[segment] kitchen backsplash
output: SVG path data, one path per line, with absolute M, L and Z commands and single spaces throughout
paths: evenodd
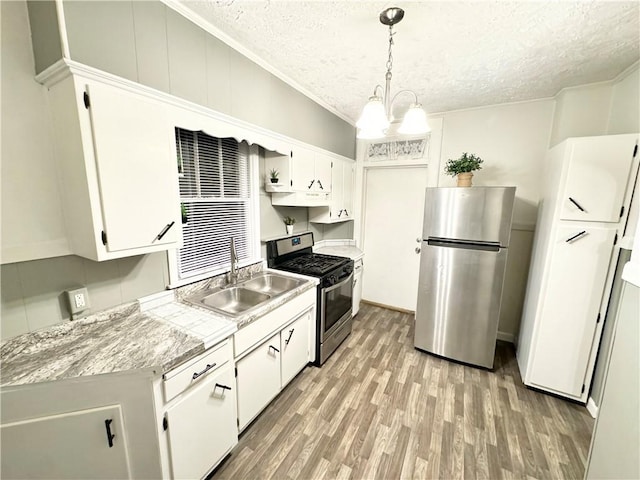
M 102 262 L 95 262 L 75 256 L 66 256 L 4 265 L 0 266 L 1 314 L 0 337 L 4 339 L 20 334 L 49 326 L 68 320 L 70 316 L 63 291 L 82 285 L 87 286 L 91 308 L 83 316 L 132 301 L 144 296 L 164 290 L 168 282 L 167 260 L 165 251 L 148 255 L 131 257 Z

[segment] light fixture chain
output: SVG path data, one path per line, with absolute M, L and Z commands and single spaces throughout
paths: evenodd
M 389 27 L 389 41 L 388 56 L 388 60 L 386 65 L 388 74 L 389 73 L 391 73 L 392 68 L 393 64 L 392 47 L 394 43 L 393 38 L 394 33 L 393 31 L 393 27 L 391 24 Z

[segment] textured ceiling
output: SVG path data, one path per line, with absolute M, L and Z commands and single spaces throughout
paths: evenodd
M 345 117 L 354 123 L 375 85 L 384 83 L 388 43 L 388 28 L 379 22 L 378 13 L 390 6 L 399 6 L 405 10 L 405 17 L 394 29 L 392 95 L 403 89 L 415 90 L 427 112 L 437 112 L 554 96 L 561 88 L 612 79 L 640 58 L 640 2 L 531 1 L 525 2 L 491 1 L 462 2 L 456 1 L 390 2 L 356 1 L 249 1 L 245 0 L 207 1 L 179 0 L 180 3 Z

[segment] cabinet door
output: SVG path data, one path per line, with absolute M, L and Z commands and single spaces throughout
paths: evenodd
M 352 313 L 354 317 L 358 313 L 361 300 L 362 296 L 362 282 L 363 266 L 361 261 L 356 261 L 354 268 L 353 286 L 352 309 Z
M 281 342 L 282 352 L 281 365 L 282 387 L 286 386 L 309 362 L 309 349 L 310 327 L 312 320 L 312 311 L 308 311 L 300 317 L 281 332 Z
M 213 373 L 201 384 L 186 392 L 183 397 L 172 407 L 167 412 L 169 444 L 173 477 L 174 479 L 201 478 L 210 471 L 237 442 L 236 409 L 236 400 L 234 376 L 231 368 L 225 366 L 223 371 Z
M 91 84 L 87 86 L 91 104 L 89 108 L 97 169 L 103 220 L 107 239 L 107 248 L 110 252 L 140 248 L 155 245 L 177 243 L 181 238 L 181 229 L 176 154 L 171 145 L 172 131 L 163 106 L 141 96 L 100 84 Z
M 614 227 L 595 227 L 579 223 L 573 224 L 565 223 L 558 229 L 552 252 L 543 302 L 538 319 L 538 330 L 536 335 L 533 365 L 530 380 L 534 384 L 576 397 L 580 397 L 590 354 L 594 344 L 594 337 L 616 231 Z
M 120 405 L 105 407 L 43 417 L 0 426 L 2 442 L 1 447 L 2 462 L 0 471 L 2 478 L 17 478 L 113 479 L 131 478 L 128 462 L 126 442 Z M 108 430 L 113 436 L 109 446 Z
M 332 192 L 332 158 L 320 153 L 315 153 L 314 172 L 314 177 L 316 181 L 314 184 L 316 191 L 326 193 Z
M 237 362 L 237 384 L 239 429 L 241 430 L 279 393 L 281 384 L 280 369 L 280 334 L 278 333 Z
M 292 152 L 291 163 L 291 177 L 293 190 L 304 192 L 315 191 L 316 187 L 314 167 L 314 151 L 302 147 L 298 147 Z
M 335 159 L 333 162 L 331 182 L 332 182 L 331 203 L 331 208 L 330 216 L 332 220 L 336 220 L 336 218 L 341 218 L 344 214 L 344 199 L 343 194 L 344 174 L 343 161 Z
M 615 136 L 589 137 L 574 139 L 562 201 L 561 220 L 568 220 L 608 222 L 619 222 L 626 189 L 631 169 L 636 141 L 635 135 Z
M 354 175 L 355 163 L 348 161 L 343 161 L 343 204 L 344 214 L 348 218 L 353 218 L 353 191 Z

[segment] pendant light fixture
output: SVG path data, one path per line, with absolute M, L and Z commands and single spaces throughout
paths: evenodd
M 361 116 L 356 125 L 358 129 L 357 137 L 361 139 L 375 139 L 384 137 L 393 119 L 392 114 L 393 104 L 399 95 L 407 93 L 413 95 L 414 100 L 405 115 L 402 123 L 398 129 L 398 133 L 405 134 L 423 134 L 430 131 L 424 111 L 418 101 L 417 95 L 412 90 L 403 90 L 399 92 L 391 99 L 391 83 L 393 59 L 392 55 L 393 37 L 393 26 L 401 21 L 404 16 L 404 11 L 397 7 L 390 7 L 380 13 L 379 19 L 381 23 L 389 27 L 389 41 L 388 58 L 386 66 L 385 85 L 384 90 L 381 85 L 376 85 L 373 94 L 363 109 Z

